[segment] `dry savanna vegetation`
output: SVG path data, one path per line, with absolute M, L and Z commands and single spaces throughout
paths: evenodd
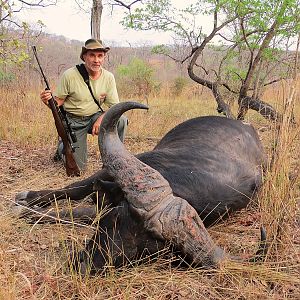
M 104 276 L 82 277 L 68 267 L 68 254 L 67 245 L 72 244 L 80 248 L 93 232 L 95 228 L 76 224 L 66 224 L 58 220 L 56 224 L 29 224 L 24 220 L 16 218 L 13 201 L 16 193 L 25 190 L 37 190 L 47 188 L 59 188 L 78 179 L 67 177 L 61 165 L 52 161 L 57 140 L 57 136 L 50 112 L 39 100 L 39 88 L 33 88 L 28 91 L 2 88 L 0 92 L 0 175 L 0 300 L 24 299 L 217 299 L 300 299 L 300 231 L 299 208 L 300 195 L 298 174 L 299 168 L 300 81 L 278 83 L 270 87 L 264 94 L 264 99 L 276 107 L 280 112 L 284 112 L 284 121 L 280 124 L 263 119 L 257 112 L 248 112 L 247 121 L 253 124 L 258 131 L 272 165 L 266 173 L 264 186 L 257 197 L 247 209 L 237 213 L 224 223 L 212 227 L 208 230 L 214 239 L 231 254 L 243 256 L 254 253 L 258 246 L 260 225 L 266 226 L 269 252 L 264 263 L 240 263 L 226 262 L 217 269 L 205 270 L 198 268 L 177 268 L 172 266 L 171 261 L 164 258 L 150 259 L 140 265 L 134 262 L 129 266 L 116 270 L 112 268 Z M 129 131 L 125 144 L 131 152 L 136 153 L 152 148 L 160 137 L 177 124 L 187 119 L 197 116 L 216 114 L 216 104 L 208 91 L 204 90 L 195 97 L 183 92 L 180 96 L 174 97 L 168 89 L 163 89 L 160 93 L 140 101 L 149 104 L 149 111 L 132 111 L 127 114 L 130 121 Z M 96 138 L 92 136 L 89 140 L 89 160 L 88 169 L 83 176 L 87 177 L 100 168 L 101 164 Z M 291 108 L 294 112 L 296 123 L 290 123 Z

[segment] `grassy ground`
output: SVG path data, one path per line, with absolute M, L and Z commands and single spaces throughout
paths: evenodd
M 2 90 L 0 106 L 1 115 L 0 126 L 0 283 L 0 299 L 149 299 L 300 299 L 300 231 L 299 208 L 299 178 L 297 174 L 299 167 L 299 126 L 290 127 L 286 124 L 280 132 L 280 139 L 277 145 L 278 151 L 272 168 L 267 172 L 264 187 L 258 197 L 257 201 L 225 222 L 208 230 L 217 243 L 233 254 L 240 255 L 253 254 L 257 246 L 261 223 L 266 226 L 270 243 L 270 252 L 265 262 L 261 264 L 251 264 L 227 262 L 217 270 L 185 269 L 172 268 L 169 261 L 162 258 L 139 266 L 133 265 L 124 269 L 112 270 L 104 277 L 82 278 L 68 269 L 65 242 L 81 245 L 94 232 L 91 228 L 59 223 L 54 225 L 27 224 L 24 220 L 16 219 L 11 209 L 13 199 L 16 193 L 23 190 L 61 187 L 77 179 L 67 177 L 62 167 L 51 160 L 56 145 L 56 135 L 50 113 L 38 100 L 37 91 L 27 95 L 13 91 Z M 151 149 L 159 138 L 168 130 L 182 121 L 195 116 L 215 114 L 215 102 L 204 93 L 202 99 L 185 99 L 184 97 L 173 99 L 150 98 L 148 103 L 150 108 L 149 112 L 139 111 L 129 112 L 130 126 L 126 146 L 134 153 Z M 276 127 L 255 113 L 248 113 L 248 120 L 257 128 L 270 158 L 273 154 Z M 89 138 L 90 158 L 85 178 L 100 168 L 99 153 L 96 138 Z M 290 93 L 287 87 L 279 86 L 267 92 L 265 97 L 281 110 L 284 100 Z M 300 123 L 300 111 L 299 96 L 294 96 L 296 119 Z

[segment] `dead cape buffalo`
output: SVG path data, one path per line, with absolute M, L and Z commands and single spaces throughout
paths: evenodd
M 236 120 L 215 116 L 198 117 L 184 122 L 174 128 L 165 135 L 153 150 L 134 156 L 127 151 L 116 133 L 116 125 L 119 118 L 123 113 L 131 109 L 148 109 L 144 105 L 133 102 L 126 102 L 115 105 L 107 111 L 102 123 L 99 136 L 103 168 L 93 176 L 56 191 L 50 190 L 23 192 L 16 195 L 16 202 L 31 206 L 50 203 L 55 198 L 66 196 L 77 201 L 92 193 L 96 187 L 100 199 L 104 198 L 103 202 L 113 208 L 100 221 L 98 229 L 79 259 L 79 269 L 84 274 L 87 270 L 88 261 L 91 262 L 92 273 L 103 269 L 108 262 L 117 267 L 143 256 L 156 253 L 168 245 L 183 255 L 188 262 L 197 265 L 207 267 L 215 266 L 230 256 L 214 243 L 205 227 L 227 216 L 233 211 L 246 207 L 262 182 L 262 170 L 265 163 L 265 155 L 257 134 L 253 127 Z M 261 247 L 256 254 L 262 255 L 266 252 L 263 234 L 262 235 Z M 72 213 L 76 218 L 77 212 Z M 85 214 L 91 213 L 90 209 Z

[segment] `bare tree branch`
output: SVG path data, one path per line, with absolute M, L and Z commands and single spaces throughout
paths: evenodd
M 19 2 L 27 6 L 32 7 L 46 7 L 50 6 L 55 5 L 57 4 L 57 0 L 50 0 L 52 1 L 46 0 L 40 0 L 36 2 L 32 2 L 20 0 L 17 0 L 17 2 Z
M 136 0 L 128 4 L 124 3 L 123 1 L 117 0 L 113 0 L 111 4 L 113 6 L 120 6 L 124 7 L 129 10 L 130 10 L 133 5 L 139 2 L 142 2 L 142 0 Z

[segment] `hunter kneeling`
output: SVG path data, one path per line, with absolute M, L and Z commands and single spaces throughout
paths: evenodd
M 100 105 L 104 104 L 108 107 L 114 106 L 112 105 L 119 103 L 119 99 L 114 76 L 113 74 L 102 67 L 106 57 L 107 53 L 111 48 L 105 47 L 100 40 L 92 39 L 88 39 L 82 48 L 80 57 L 85 63 L 73 67 L 65 71 L 62 76 L 54 93 L 54 98 L 57 103 L 58 107 L 63 106 L 72 130 L 75 133 L 77 141 L 73 143 L 74 155 L 75 160 L 80 170 L 84 172 L 87 162 L 87 134 L 98 135 L 101 122 L 105 113 Z M 118 121 L 117 129 L 120 139 L 123 143 L 128 122 L 127 117 L 123 116 Z M 65 159 L 63 142 L 60 139 L 54 158 L 56 161 Z M 52 96 L 51 90 L 43 90 L 40 95 L 41 100 L 47 105 Z

